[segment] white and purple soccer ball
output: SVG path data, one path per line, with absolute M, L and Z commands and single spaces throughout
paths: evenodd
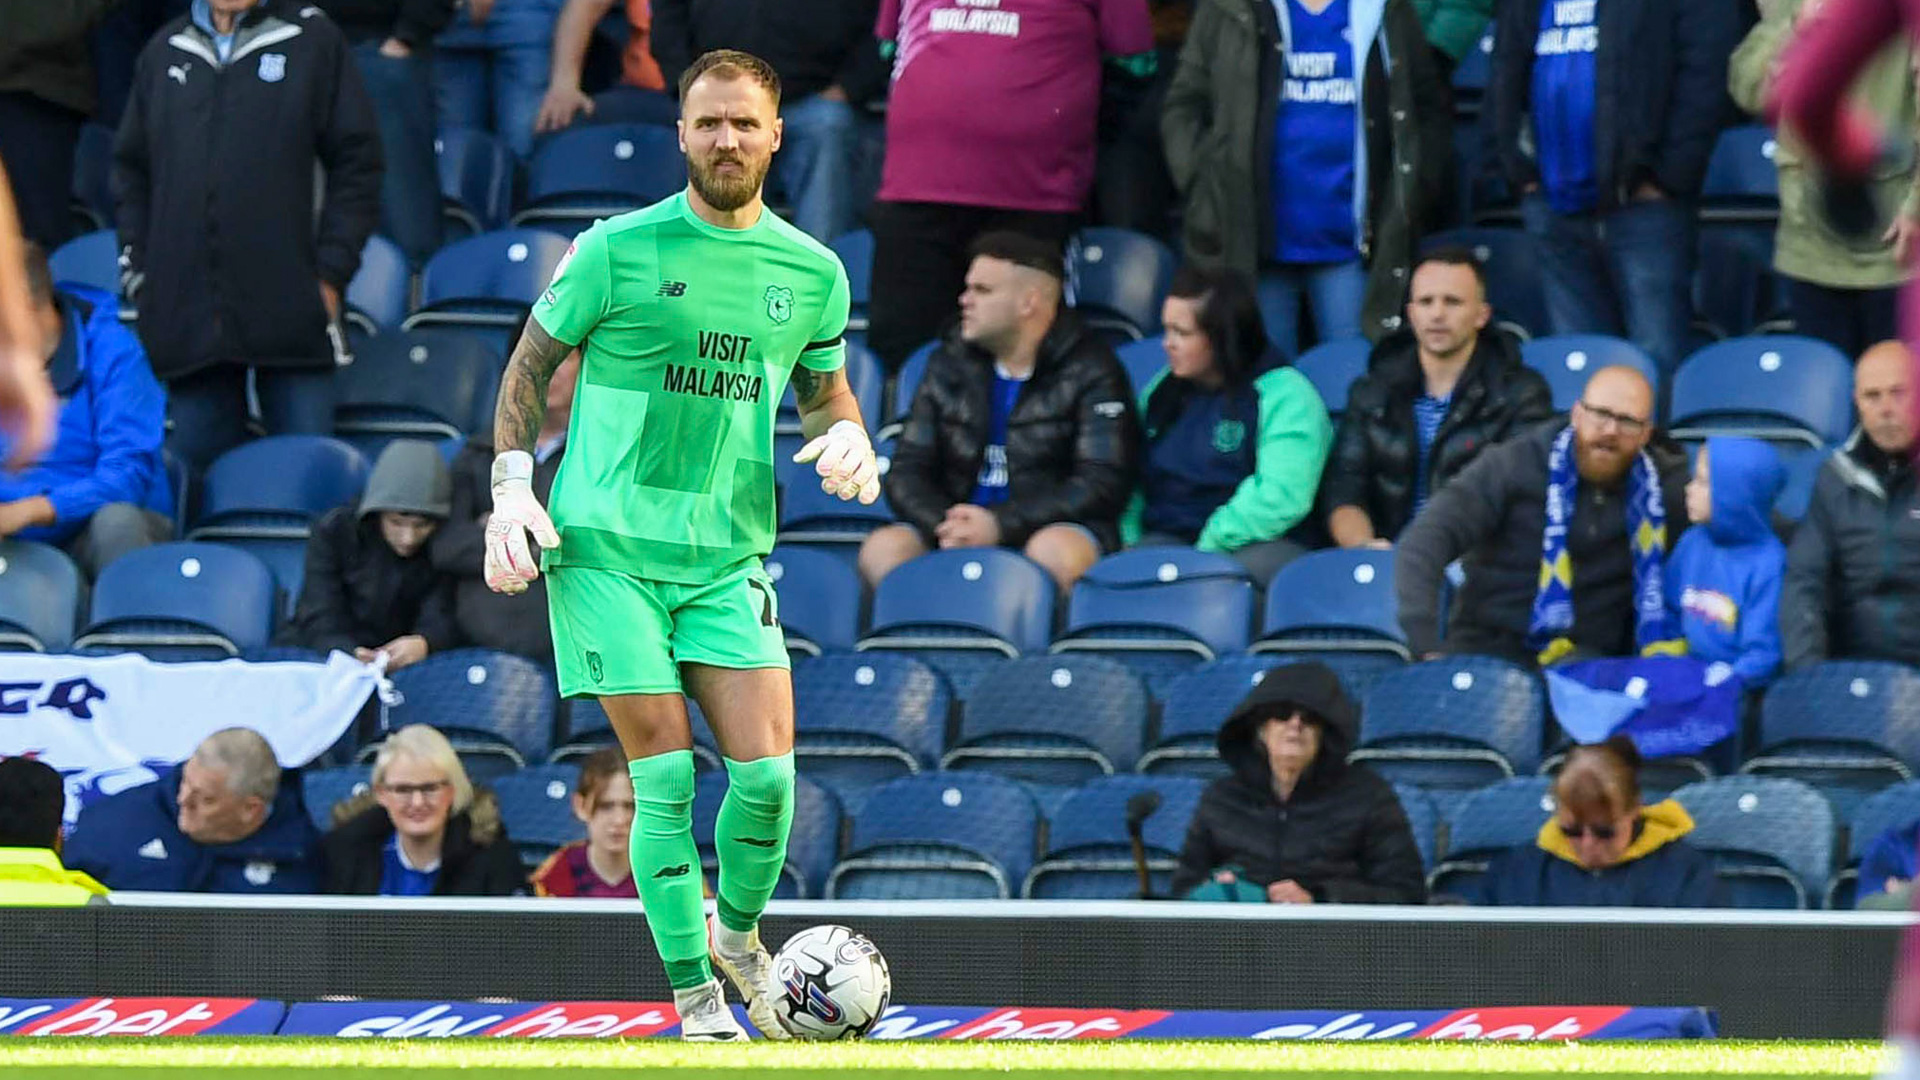
M 869 938 L 841 925 L 820 925 L 800 931 L 784 944 L 774 958 L 775 976 L 785 993 L 777 1006 L 782 1023 L 796 1039 L 826 1041 L 863 1037 L 888 1008 L 892 983 L 886 960 Z

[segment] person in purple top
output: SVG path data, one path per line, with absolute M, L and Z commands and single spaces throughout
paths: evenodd
M 637 899 L 638 893 L 630 868 L 629 839 L 635 813 L 634 794 L 625 758 L 619 747 L 609 746 L 583 760 L 572 800 L 573 813 L 587 829 L 587 839 L 560 847 L 535 870 L 530 879 L 537 897 L 616 898 Z

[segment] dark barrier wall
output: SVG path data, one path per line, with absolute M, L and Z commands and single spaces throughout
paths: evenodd
M 1876 1038 L 1900 923 L 1897 918 L 1820 916 L 1639 923 L 1627 911 L 1588 918 L 1481 919 L 1456 910 L 1434 918 L 1404 908 L 1379 917 L 1241 917 L 1231 908 L 1183 907 L 1177 919 L 1130 904 L 817 905 L 768 916 L 764 934 L 772 945 L 805 926 L 837 920 L 871 935 L 891 962 L 895 1000 L 909 1003 L 1187 1009 L 1443 1008 L 1510 1005 L 1701 1005 L 1719 1010 L 1723 1035 L 1738 1038 Z M 618 908 L 549 901 L 417 906 L 396 900 L 386 906 L 122 907 L 62 910 L 0 909 L 0 996 L 225 995 L 297 1000 L 339 995 L 386 999 L 668 1000 L 643 917 Z

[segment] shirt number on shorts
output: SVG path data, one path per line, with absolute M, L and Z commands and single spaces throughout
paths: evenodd
M 766 584 L 756 579 L 748 578 L 748 585 L 761 595 L 761 625 L 770 628 L 780 626 L 775 613 L 775 602 L 773 590 Z

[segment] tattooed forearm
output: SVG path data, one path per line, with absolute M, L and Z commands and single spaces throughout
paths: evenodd
M 546 392 L 551 376 L 574 347 L 553 339 L 535 320 L 529 319 L 503 374 L 496 407 L 494 441 L 496 452 L 534 449 L 546 411 Z
M 861 422 L 858 403 L 852 392 L 844 369 L 827 372 L 818 372 L 797 364 L 793 369 L 791 380 L 802 423 L 802 431 L 808 439 L 822 434 L 841 418 Z

